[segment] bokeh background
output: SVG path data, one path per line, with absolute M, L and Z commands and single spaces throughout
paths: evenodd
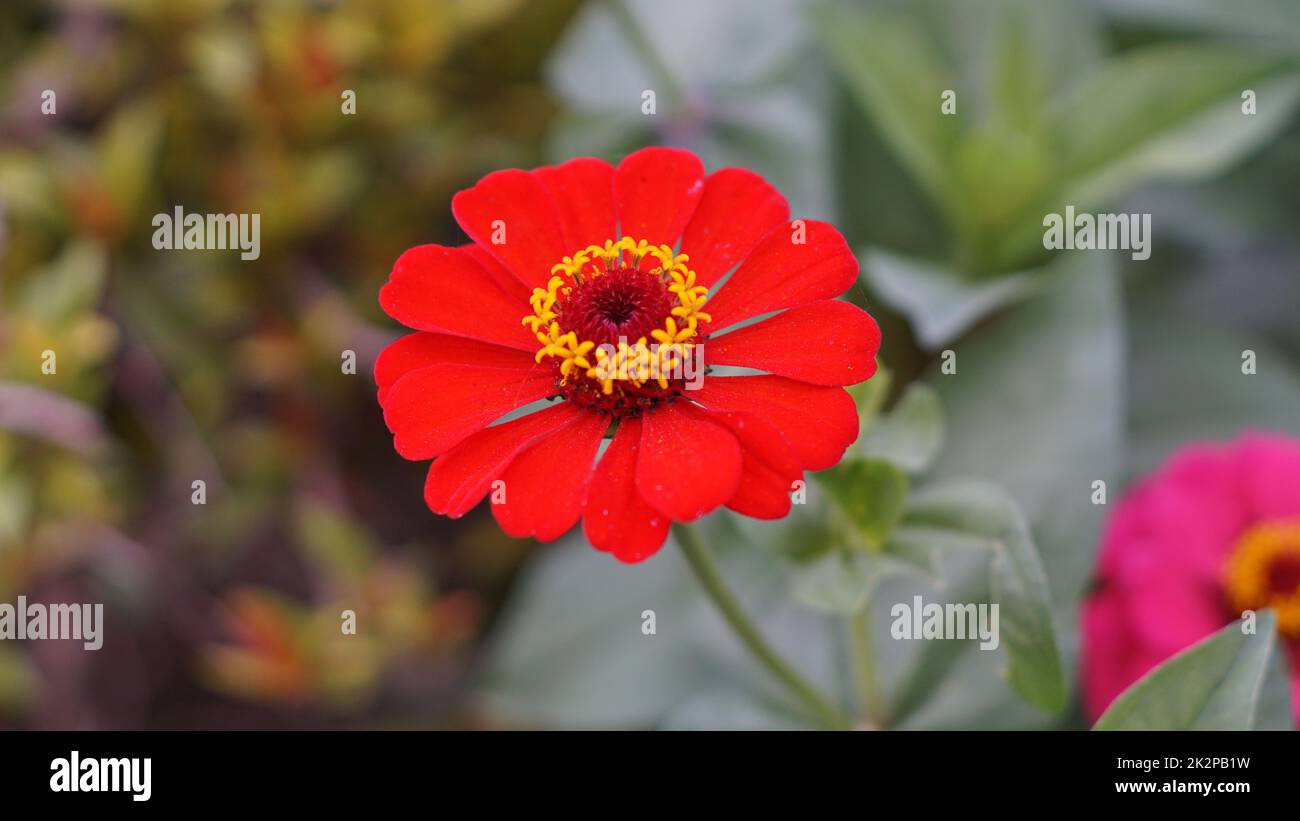
M 490 171 L 594 154 L 612 160 L 649 143 L 688 146 L 713 167 L 750 166 L 784 190 L 797 215 L 834 221 L 861 255 L 864 277 L 854 292 L 885 328 L 880 404 L 910 395 L 927 411 L 899 459 L 923 476 L 985 476 L 1008 488 L 1026 514 L 1048 572 L 1068 667 L 1076 664 L 1077 602 L 1086 590 L 1105 508 L 1089 504 L 1090 482 L 1106 479 L 1113 495 L 1183 442 L 1259 427 L 1300 433 L 1300 230 L 1300 4 L 1287 0 L 1041 0 L 924 0 L 864 3 L 720 0 L 321 0 L 8 0 L 0 13 L 0 599 L 105 603 L 105 647 L 85 653 L 77 642 L 0 642 L 0 728 L 614 727 L 789 726 L 791 719 L 694 589 L 671 545 L 644 566 L 622 567 L 572 537 L 549 547 L 505 538 L 482 507 L 459 522 L 430 515 L 420 498 L 425 467 L 397 457 L 379 411 L 369 365 L 400 330 L 378 310 L 377 294 L 398 254 L 414 244 L 464 242 L 449 213 L 449 197 Z M 841 638 L 809 596 L 797 559 L 819 548 L 816 510 L 774 526 L 713 516 L 708 531 L 766 627 L 824 682 L 840 679 Z M 987 655 L 883 648 L 879 664 L 897 727 L 1078 727 L 1078 709 L 1046 718 L 1015 700 Z M 1121 253 L 1053 256 L 1041 248 L 1041 215 L 1064 206 L 1153 213 L 1154 254 L 1140 263 Z M 262 256 L 153 250 L 151 217 L 179 205 L 189 212 L 260 212 Z M 358 636 L 339 634 L 341 610 L 357 611 Z M 959 351 L 958 374 L 939 374 L 942 350 Z M 658 612 L 658 635 L 638 631 L 643 607 Z M 957 90 L 957 115 L 939 112 L 942 90 Z M 1258 373 L 1242 375 L 1241 351 L 1256 351 Z M 356 91 L 356 115 L 340 112 L 343 90 Z M 57 352 L 57 374 L 41 373 L 43 351 Z M 1256 92 L 1256 114 L 1242 114 L 1242 89 Z M 206 482 L 206 505 L 191 504 L 193 481 Z M 44 90 L 56 92 L 56 114 L 41 113 Z M 643 90 L 656 91 L 656 113 L 643 114 Z M 345 350 L 357 354 L 355 375 L 340 367 Z

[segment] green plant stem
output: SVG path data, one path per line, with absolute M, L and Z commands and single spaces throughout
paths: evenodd
M 701 585 L 738 637 L 757 661 L 786 686 L 807 708 L 820 723 L 829 729 L 847 729 L 852 726 L 847 717 L 781 657 L 767 641 L 743 610 L 735 596 L 724 582 L 715 559 L 694 528 L 683 524 L 675 524 L 673 530 L 677 542 Z
M 617 24 L 633 49 L 645 63 L 661 95 L 666 98 L 670 107 L 680 103 L 684 96 L 682 87 L 669 67 L 661 57 L 639 25 L 634 15 L 626 4 L 626 0 L 607 0 L 607 4 L 611 11 Z
M 861 712 L 870 729 L 882 729 L 886 726 L 887 716 L 885 701 L 877 680 L 868 605 L 864 605 L 862 609 L 850 616 L 849 624 L 855 679 Z

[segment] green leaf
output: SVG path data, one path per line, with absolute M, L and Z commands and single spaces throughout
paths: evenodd
M 873 551 L 880 549 L 889 533 L 901 519 L 908 486 L 906 475 L 891 463 L 880 459 L 850 459 L 842 462 L 833 469 L 815 474 L 831 498 L 853 526 L 853 532 L 857 545 Z
M 495 720 L 509 725 L 575 728 L 642 728 L 670 720 L 674 726 L 711 726 L 706 715 L 681 716 L 677 710 L 698 694 L 721 690 L 742 695 L 780 724 L 807 720 L 770 673 L 755 663 L 702 591 L 671 538 L 658 554 L 632 567 L 595 550 L 576 534 L 540 550 L 515 585 L 484 652 L 474 692 L 482 708 Z M 790 600 L 784 561 L 771 550 L 746 541 L 743 535 L 730 530 L 730 517 L 718 515 L 697 524 L 714 550 L 727 582 L 766 635 L 790 663 L 833 695 L 840 682 L 836 677 L 839 630 L 823 615 Z M 652 636 L 642 633 L 643 611 L 656 611 L 656 631 Z M 770 726 L 756 721 L 749 728 Z
M 370 533 L 344 514 L 311 497 L 300 500 L 293 510 L 293 522 L 295 534 L 305 554 L 333 574 L 349 578 L 359 577 L 374 561 L 375 545 Z
M 1034 0 L 982 0 L 978 4 L 962 0 L 915 0 L 907 4 L 925 30 L 932 33 L 948 64 L 954 66 L 961 81 L 963 103 L 958 112 L 969 114 L 967 121 L 994 121 L 1007 125 L 1031 122 L 1030 118 L 1016 116 L 1041 110 L 1050 99 L 1090 72 L 1102 57 L 1101 30 L 1093 10 L 1086 3 Z
M 1292 702 L 1290 662 L 1285 653 L 1278 652 L 1271 655 L 1261 688 L 1254 726 L 1255 730 L 1292 731 L 1296 728 Z
M 882 246 L 916 257 L 946 259 L 954 254 L 955 240 L 949 227 L 950 220 L 895 152 L 867 111 L 855 103 L 848 89 L 841 84 L 834 106 L 839 112 L 839 121 L 835 130 L 834 173 L 841 182 L 836 202 L 837 226 L 854 244 L 867 247 Z
M 996 120 L 1013 125 L 1019 130 L 1031 130 L 1039 123 L 1042 109 L 1048 97 L 1047 79 L 1039 69 L 1041 65 L 1040 54 L 1034 49 L 1034 42 L 1022 18 L 1014 17 L 1003 28 L 993 64 L 992 97 L 996 113 Z
M 490 641 L 477 692 L 488 713 L 505 722 L 537 726 L 591 728 L 651 726 L 666 709 L 700 684 L 700 671 L 692 662 L 692 627 L 699 615 L 688 610 L 690 587 L 686 570 L 672 546 L 632 570 L 595 551 L 578 537 L 549 548 L 530 565 L 510 599 Z M 656 636 L 641 635 L 641 613 L 649 608 L 657 613 Z
M 30 530 L 30 519 L 35 508 L 35 489 L 31 486 L 37 484 L 28 477 L 12 470 L 0 471 L 0 551 L 24 542 Z M 0 413 L 0 425 L 4 425 L 3 421 L 5 414 Z M 5 387 L 0 383 L 0 396 Z
M 895 577 L 884 580 L 871 597 L 873 645 L 879 655 L 877 666 L 886 693 L 891 727 L 902 729 L 1041 729 L 1059 722 L 1031 705 L 1007 684 L 1007 647 L 985 652 L 976 641 L 897 641 L 892 639 L 893 606 L 900 602 L 912 602 L 918 593 L 928 603 L 961 605 L 992 602 L 990 564 L 994 549 L 987 537 L 946 529 L 905 523 L 892 533 L 885 552 L 923 568 L 921 577 Z
M 931 43 L 905 17 L 885 9 L 866 11 L 836 7 L 816 8 L 811 20 L 831 59 L 852 92 L 871 113 L 879 130 L 934 200 L 952 213 L 953 203 L 949 158 L 953 156 L 960 129 L 959 119 L 941 112 L 942 93 L 955 85 Z
M 1092 12 L 1067 3 L 1026 0 L 992 0 L 976 5 L 955 0 L 919 0 L 896 10 L 826 12 L 821 34 L 845 83 L 870 117 L 869 134 L 856 136 L 873 142 L 878 131 L 946 216 L 953 238 L 927 251 L 955 249 L 962 274 L 1001 272 L 1033 264 L 1042 256 L 1041 244 L 1025 245 L 1022 226 L 1037 226 L 1042 214 L 1039 205 L 1053 188 L 1056 154 L 1044 116 L 1052 99 L 1095 63 L 1100 53 Z M 852 171 L 872 174 L 858 186 L 873 192 L 880 182 L 897 189 L 884 163 L 856 161 L 849 146 L 847 158 Z M 868 229 L 859 236 L 916 252 L 919 244 L 907 230 L 881 234 Z M 956 93 L 955 108 L 944 111 L 940 103 L 946 91 Z M 885 212 L 897 221 L 895 202 L 885 203 Z
M 1214 35 L 1235 34 L 1247 34 L 1252 36 L 1300 41 L 1300 0 L 1240 0 L 1230 3 L 1219 0 L 1098 0 L 1106 15 L 1119 19 L 1166 26 L 1172 29 L 1200 31 Z
M 62 219 L 62 204 L 56 190 L 57 169 L 44 162 L 36 152 L 6 146 L 0 153 L 0 200 L 4 201 L 7 218 L 12 219 L 16 217 L 35 218 L 52 223 Z
M 892 373 L 882 365 L 878 365 L 877 373 L 866 381 L 845 388 L 853 398 L 858 411 L 860 434 L 871 429 L 875 424 L 884 405 L 888 398 L 893 381 Z
M 947 218 L 953 237 L 924 251 L 953 251 L 958 279 L 1033 268 L 1043 260 L 1041 215 L 1066 207 L 1088 208 L 1152 179 L 1203 176 L 1225 169 L 1284 128 L 1300 97 L 1296 80 L 1300 64 L 1293 56 L 1211 43 L 1166 43 L 1134 49 L 1103 62 L 1093 11 L 1078 3 L 995 0 L 978 4 L 942 0 L 922 0 L 899 9 L 829 9 L 813 17 L 832 61 L 879 133 Z M 1242 116 L 1239 95 L 1249 87 L 1265 101 L 1254 116 Z M 921 251 L 916 239 L 865 232 L 864 237 Z M 937 98 L 947 88 L 959 92 L 955 114 L 944 115 Z M 879 175 L 879 163 L 865 166 L 867 173 Z
M 1034 272 L 1021 272 L 983 281 L 972 281 L 955 272 L 935 264 L 876 249 L 869 249 L 860 254 L 862 274 L 885 302 L 908 318 L 919 343 L 925 350 L 937 350 L 967 330 L 985 316 L 1022 298 L 1032 290 L 1038 278 Z
M 1253 635 L 1244 635 L 1241 622 L 1233 622 L 1213 635 L 1172 657 L 1149 672 L 1121 694 L 1094 725 L 1095 730 L 1248 730 L 1253 728 L 1274 642 L 1276 620 L 1272 611 L 1261 611 L 1257 616 L 1256 631 Z
M 658 727 L 665 730 L 754 731 L 791 730 L 809 730 L 808 720 L 788 705 L 759 692 L 755 692 L 755 688 L 740 686 L 717 686 L 692 694 L 670 709 Z
M 947 526 L 934 527 L 926 524 L 906 521 L 906 510 L 905 521 L 892 532 L 886 543 L 884 552 L 917 567 L 925 567 L 933 577 L 940 573 L 939 558 L 943 553 L 986 550 L 991 551 L 995 547 L 987 537 L 974 533 L 956 531 Z
M 1058 201 L 1082 207 L 1133 185 L 1137 179 L 1131 158 L 1161 139 L 1192 123 L 1218 103 L 1238 99 L 1242 89 L 1277 78 L 1300 67 L 1293 58 L 1241 51 L 1214 44 L 1180 43 L 1155 45 L 1129 52 L 1106 63 L 1100 70 L 1084 78 L 1058 106 L 1050 121 L 1061 156 L 1064 184 Z
M 85 312 L 95 310 L 102 299 L 108 270 L 108 256 L 103 246 L 97 242 L 86 239 L 74 239 L 68 242 L 56 257 L 40 270 L 32 272 L 19 298 L 20 310 L 58 327 L 70 322 Z
M 150 97 L 120 108 L 103 133 L 97 148 L 98 168 L 102 170 L 104 183 L 129 221 L 143 205 L 143 198 L 155 176 L 153 172 L 163 129 L 163 118 L 158 103 Z
M 1288 127 L 1300 96 L 1300 79 L 1294 71 L 1282 76 L 1255 84 L 1257 111 L 1250 115 L 1243 115 L 1239 93 L 1208 106 L 1180 127 L 1107 166 L 1106 172 L 1095 181 L 1095 190 L 1084 189 L 1078 192 L 1079 200 L 1099 199 L 1109 191 L 1119 192 L 1140 181 L 1163 178 L 1195 181 L 1213 176 L 1238 164 L 1258 147 L 1272 140 Z M 1063 198 L 1058 205 L 1067 204 Z
M 1009 659 L 1007 678 L 1011 687 L 1029 703 L 1048 713 L 1058 713 L 1065 704 L 1067 692 L 1053 622 L 1047 579 L 1026 523 L 1013 499 L 991 484 L 970 481 L 948 483 L 918 492 L 909 500 L 906 518 L 908 524 L 951 530 L 959 534 L 983 537 L 993 552 L 991 567 L 991 596 L 999 606 L 1001 638 Z
M 916 382 L 910 385 L 894 408 L 871 427 L 860 440 L 857 449 L 863 456 L 889 461 L 911 475 L 921 473 L 931 464 L 942 444 L 944 432 L 943 411 L 937 392 L 925 383 Z
M 964 137 L 958 150 L 956 174 L 961 188 L 957 225 L 965 244 L 963 263 L 974 274 L 984 274 L 990 271 L 1005 272 L 1007 268 L 1042 256 L 1041 242 L 1035 247 L 1019 246 L 1007 239 L 1019 240 L 1022 226 L 1031 226 L 1037 234 L 1041 228 L 1041 200 L 1053 189 L 1055 171 L 1053 151 L 1042 127 L 1025 130 L 986 125 L 973 128 Z
M 922 570 L 916 566 L 887 555 L 853 551 L 836 551 L 812 561 L 795 565 L 790 573 L 791 595 L 799 602 L 811 608 L 828 612 L 849 615 L 859 612 L 867 605 L 872 593 L 883 580 L 893 576 L 922 574 Z
M 1089 502 L 1092 481 L 1113 479 L 1119 467 L 1122 437 L 1124 353 L 1118 281 L 1112 255 L 1087 252 L 1062 255 L 1042 292 L 1019 304 L 954 348 L 956 373 L 943 374 L 936 365 L 928 380 L 940 393 L 948 429 L 946 444 L 929 474 L 936 477 L 985 476 L 1008 490 L 1029 519 L 1052 585 L 1054 597 L 1071 613 L 1088 580 L 1105 510 Z

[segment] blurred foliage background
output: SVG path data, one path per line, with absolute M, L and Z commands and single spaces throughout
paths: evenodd
M 1122 484 L 1189 438 L 1226 436 L 1250 425 L 1299 432 L 1300 237 L 1300 4 L 1290 0 L 1014 0 L 879 2 L 572 0 L 62 0 L 10 0 L 0 11 L 0 598 L 106 603 L 105 648 L 89 654 L 72 642 L 0 643 L 0 726 L 41 728 L 631 726 L 800 726 L 694 590 L 672 546 L 643 567 L 621 568 L 574 537 L 546 549 L 504 538 L 482 510 L 456 523 L 429 514 L 420 497 L 424 469 L 393 454 L 368 371 L 377 352 L 400 333 L 375 300 L 396 256 L 414 244 L 464 242 L 449 213 L 450 196 L 488 172 L 589 154 L 613 159 L 652 142 L 689 146 L 712 167 L 747 165 L 784 190 L 797 215 L 834 220 L 862 256 L 863 281 L 853 292 L 883 323 L 888 373 L 862 402 L 893 409 L 891 436 L 862 446 L 920 482 L 969 475 L 996 481 L 1016 500 L 1043 558 L 1068 675 L 1074 670 L 1076 604 L 1086 588 L 1104 510 L 1087 503 L 1091 480 Z M 765 626 L 824 685 L 847 691 L 842 635 L 826 623 L 834 604 L 818 565 L 825 513 L 815 502 L 777 526 L 715 515 L 706 528 Z M 894 727 L 1075 727 L 1077 713 L 1048 718 L 1019 703 L 1001 680 L 998 658 L 953 647 L 903 648 L 879 643 L 882 696 Z M 1156 249 L 1148 263 L 1117 254 L 1051 255 L 1041 249 L 1041 215 L 1065 206 L 1153 213 Z M 153 250 L 151 218 L 180 204 L 190 213 L 261 213 L 261 256 Z M 983 596 L 960 557 L 939 559 L 929 596 Z M 637 628 L 643 607 L 659 612 L 659 635 L 644 641 Z M 958 374 L 939 377 L 941 350 L 959 350 Z M 339 612 L 357 612 L 358 636 L 340 635 Z M 1258 352 L 1259 373 L 1241 375 L 1242 350 Z M 1256 91 L 1258 113 L 1242 116 L 1240 92 Z M 939 112 L 945 89 L 957 90 L 957 115 Z M 356 91 L 356 115 L 340 112 L 343 90 Z M 643 90 L 656 90 L 656 114 L 642 114 Z M 191 504 L 194 480 L 206 482 L 206 505 Z M 56 93 L 56 114 L 41 113 L 44 91 Z M 340 368 L 344 351 L 356 352 L 356 374 Z M 57 373 L 42 373 L 46 350 L 57 354 Z

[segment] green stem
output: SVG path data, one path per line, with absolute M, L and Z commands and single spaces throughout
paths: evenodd
M 666 97 L 670 107 L 680 102 L 683 97 L 683 91 L 673 72 L 660 56 L 639 25 L 635 17 L 627 6 L 625 0 L 608 0 L 608 4 L 617 24 L 633 49 L 646 64 L 662 96 Z
M 852 725 L 844 714 L 827 699 L 776 652 L 745 613 L 735 596 L 724 582 L 715 559 L 695 530 L 688 525 L 674 524 L 673 531 L 675 538 L 699 582 L 739 638 L 756 660 L 785 685 L 808 709 L 821 724 L 832 729 L 847 729 Z
M 854 663 L 855 677 L 861 712 L 871 729 L 883 729 L 887 721 L 885 701 L 879 686 L 875 670 L 870 621 L 867 606 L 860 610 L 849 618 L 852 652 Z

